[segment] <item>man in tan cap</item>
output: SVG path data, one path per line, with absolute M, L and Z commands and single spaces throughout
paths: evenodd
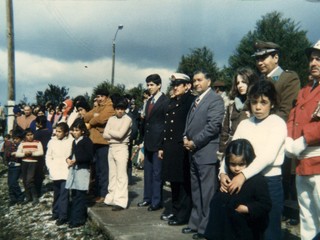
M 286 121 L 288 117 L 290 111 L 293 106 L 293 103 L 297 96 L 298 92 L 300 88 L 300 81 L 298 76 L 296 72 L 287 70 L 283 70 L 279 65 L 279 54 L 280 46 L 272 42 L 266 42 L 258 40 L 256 41 L 254 46 L 256 51 L 252 56 L 256 58 L 256 65 L 261 73 L 263 78 L 272 81 L 275 85 L 276 90 L 278 95 L 279 106 L 276 114 L 282 118 Z
M 300 213 L 301 240 L 314 239 L 319 239 L 320 227 L 320 140 L 320 111 L 318 107 L 320 102 L 320 88 L 319 84 L 320 78 L 320 40 L 312 47 L 306 49 L 306 53 L 309 60 L 309 68 L 313 81 L 309 81 L 308 85 L 300 90 L 295 107 L 291 111 L 287 122 L 288 132 L 288 137 L 285 144 L 287 155 L 290 155 L 298 159 L 296 170 L 296 183 L 298 198 Z

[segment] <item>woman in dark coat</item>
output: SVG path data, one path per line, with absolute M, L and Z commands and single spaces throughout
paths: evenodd
M 188 156 L 183 144 L 183 134 L 185 126 L 185 123 L 190 107 L 194 100 L 195 96 L 192 95 L 190 91 L 191 85 L 190 79 L 187 75 L 181 74 L 173 74 L 171 77 L 171 84 L 174 96 L 171 99 L 166 112 L 165 121 L 165 125 L 162 149 L 159 152 L 159 157 L 163 159 L 162 166 L 162 177 L 163 181 L 169 181 L 170 183 L 172 196 L 172 211 L 169 213 L 163 213 L 161 217 L 162 220 L 168 220 L 168 225 L 182 225 L 187 223 L 189 219 L 192 205 L 191 199 L 190 182 L 190 168 Z

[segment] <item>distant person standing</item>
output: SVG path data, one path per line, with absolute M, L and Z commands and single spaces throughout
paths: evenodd
M 151 74 L 146 79 L 147 87 L 151 96 L 147 101 L 145 111 L 145 116 L 143 129 L 145 158 L 144 163 L 144 194 L 143 201 L 138 203 L 138 207 L 142 207 L 149 206 L 147 211 L 155 211 L 162 208 L 162 180 L 161 178 L 162 162 L 158 157 L 158 151 L 162 142 L 162 136 L 164 128 L 165 113 L 169 100 L 161 91 L 162 82 L 161 77 L 157 74 Z
M 60 226 L 68 222 L 69 191 L 65 188 L 68 175 L 68 165 L 66 159 L 70 156 L 73 142 L 73 137 L 69 133 L 69 126 L 64 122 L 59 122 L 56 127 L 56 135 L 50 140 L 48 144 L 48 148 L 45 159 L 46 165 L 48 169 L 50 178 L 53 182 L 53 194 L 52 215 L 51 220 L 56 220 L 56 225 Z
M 299 206 L 300 214 L 300 230 L 302 240 L 319 239 L 316 235 L 320 232 L 320 117 L 320 111 L 319 107 L 320 99 L 320 40 L 312 47 L 306 49 L 306 53 L 309 60 L 309 70 L 313 80 L 308 83 L 305 87 L 300 90 L 295 107 L 291 110 L 287 124 L 289 137 L 286 140 L 286 150 L 288 154 L 298 160 L 296 171 L 296 183 Z
M 170 212 L 166 209 L 160 219 L 168 221 L 169 225 L 173 226 L 186 224 L 189 219 L 192 207 L 190 179 L 190 165 L 188 156 L 188 152 L 183 145 L 183 134 L 185 127 L 186 120 L 190 107 L 194 100 L 195 96 L 191 94 L 190 90 L 191 86 L 191 82 L 189 76 L 181 73 L 173 73 L 170 78 L 171 84 L 175 98 L 171 98 L 166 111 L 165 120 L 165 125 L 163 137 L 163 142 L 158 154 L 160 159 L 162 159 L 162 180 L 170 182 L 172 202 L 172 211 Z
M 90 163 L 93 158 L 93 144 L 91 140 L 88 136 L 90 134 L 85 124 L 81 118 L 77 118 L 73 123 L 70 129 L 71 129 L 74 140 L 72 146 L 72 153 L 66 161 L 69 167 L 69 171 L 67 180 L 66 185 L 66 189 L 70 189 L 72 194 L 71 208 L 71 212 L 69 220 L 69 228 L 76 228 L 81 226 L 85 224 L 87 217 L 86 194 L 89 188 L 90 176 Z
M 275 113 L 286 121 L 291 110 L 293 106 L 294 101 L 297 97 L 300 86 L 300 81 L 298 76 L 296 72 L 287 70 L 283 70 L 279 65 L 280 46 L 278 44 L 271 42 L 265 42 L 259 40 L 255 42 L 255 52 L 252 56 L 256 59 L 256 65 L 262 75 L 261 77 L 266 80 L 272 81 L 275 86 L 278 98 L 278 109 Z
M 129 157 L 129 151 L 128 147 L 130 139 L 132 121 L 131 117 L 128 116 L 125 111 L 127 107 L 127 100 L 123 98 L 114 103 L 115 112 L 115 116 L 110 117 L 106 126 L 104 130 L 103 137 L 109 141 L 109 152 L 108 156 L 109 170 L 109 180 L 108 193 L 106 196 L 104 203 L 113 207 L 112 210 L 115 211 L 119 211 L 127 208 L 128 202 L 128 184 L 127 165 Z
M 199 95 L 194 102 L 191 107 L 186 120 L 186 125 L 183 137 L 184 147 L 189 151 L 191 182 L 191 189 L 193 206 L 190 218 L 188 223 L 188 227 L 182 229 L 182 233 L 194 233 L 193 239 L 204 239 L 204 233 L 208 222 L 210 201 L 218 187 L 217 176 L 217 164 L 218 162 L 217 153 L 219 145 L 219 136 L 225 111 L 223 98 L 211 89 L 211 79 L 208 73 L 201 71 L 195 71 L 193 78 L 193 85 L 194 89 Z
M 108 141 L 103 138 L 103 132 L 107 122 L 110 117 L 114 115 L 114 111 L 113 104 L 109 96 L 109 90 L 101 88 L 96 90 L 96 100 L 98 105 L 90 111 L 84 115 L 83 119 L 87 127 L 90 132 L 90 138 L 94 145 L 94 158 L 96 169 L 96 177 L 95 181 L 96 185 L 96 196 L 95 203 L 103 203 L 108 190 L 108 176 L 109 172 L 108 161 L 108 155 L 109 145 Z
M 29 128 L 32 121 L 35 120 L 36 116 L 32 114 L 32 110 L 30 106 L 26 105 L 23 109 L 24 113 L 24 115 L 18 116 L 16 119 L 17 126 L 15 127 L 18 127 L 23 130 Z
M 20 143 L 16 152 L 16 157 L 21 158 L 22 160 L 22 176 L 25 192 L 26 197 L 24 203 L 26 204 L 32 201 L 33 205 L 38 204 L 39 200 L 35 184 L 35 178 L 36 174 L 37 164 L 39 157 L 43 156 L 43 149 L 42 145 L 40 141 L 34 140 L 34 135 L 31 129 L 27 128 L 24 133 L 24 140 Z

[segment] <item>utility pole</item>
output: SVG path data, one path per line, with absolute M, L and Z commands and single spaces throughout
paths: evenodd
M 13 13 L 13 4 L 12 0 L 8 0 L 6 1 L 7 23 L 7 30 L 8 52 L 8 92 L 7 113 L 7 132 L 8 132 L 13 128 L 14 116 L 13 112 L 13 108 L 15 104 L 15 59 L 14 38 L 14 34 Z

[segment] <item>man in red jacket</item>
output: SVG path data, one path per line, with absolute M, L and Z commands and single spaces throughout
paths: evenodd
M 309 60 L 309 68 L 312 79 L 304 88 L 300 90 L 295 107 L 291 110 L 287 124 L 289 137 L 286 140 L 286 147 L 287 155 L 295 157 L 298 161 L 296 169 L 296 183 L 300 212 L 301 240 L 312 239 L 320 232 L 320 110 L 316 111 L 320 101 L 320 88 L 319 84 L 320 78 L 320 40 L 312 47 L 306 49 L 306 53 Z

